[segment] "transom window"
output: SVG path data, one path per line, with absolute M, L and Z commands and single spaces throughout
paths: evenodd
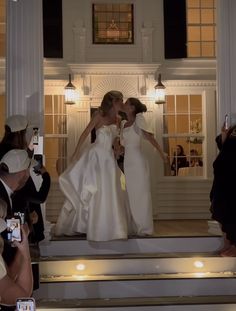
M 216 57 L 216 47 L 215 49 L 216 41 L 216 0 L 186 0 L 187 10 L 187 51 L 188 57 Z
M 202 95 L 166 95 L 166 103 L 164 106 L 163 118 L 164 142 L 164 150 L 169 154 L 170 164 L 169 170 L 166 170 L 166 175 L 179 176 L 203 176 L 203 140 L 202 121 L 203 123 L 202 104 Z
M 133 4 L 93 4 L 93 44 L 131 44 L 134 42 L 133 19 Z

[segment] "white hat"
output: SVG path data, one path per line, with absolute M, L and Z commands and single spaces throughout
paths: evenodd
M 5 125 L 6 125 L 10 128 L 11 132 L 16 132 L 21 131 L 26 129 L 28 125 L 28 122 L 25 116 L 21 115 L 12 115 L 6 119 L 6 121 Z
M 4 231 L 7 227 L 6 221 L 2 218 L 0 218 L 0 233 Z
M 3 162 L 8 168 L 8 172 L 11 173 L 16 173 L 25 170 L 31 166 L 33 167 L 37 165 L 39 163 L 33 159 L 29 158 L 28 154 L 25 150 L 17 149 L 12 149 L 3 156 L 0 162 L 0 166 Z

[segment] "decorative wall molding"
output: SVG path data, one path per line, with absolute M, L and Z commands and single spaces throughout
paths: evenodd
M 164 83 L 166 87 L 216 87 L 216 81 L 206 80 L 172 80 L 164 81 L 163 79 L 163 83 Z
M 99 75 L 103 74 L 110 75 L 115 75 L 113 74 L 119 75 L 124 74 L 128 75 L 141 74 L 149 74 L 154 75 L 160 66 L 160 64 L 145 64 L 135 63 L 137 64 L 131 63 L 114 63 L 110 64 L 104 63 L 89 63 L 85 64 L 68 64 L 69 67 L 73 73 L 78 74 L 84 74 Z

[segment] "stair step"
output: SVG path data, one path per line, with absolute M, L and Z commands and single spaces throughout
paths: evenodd
M 42 281 L 49 280 L 53 282 L 60 281 L 64 278 L 66 280 L 74 281 L 81 277 L 85 276 L 94 278 L 101 276 L 104 278 L 111 275 L 156 275 L 167 274 L 165 275 L 176 274 L 183 274 L 190 273 L 200 275 L 204 274 L 209 275 L 216 273 L 221 276 L 228 275 L 234 276 L 236 269 L 236 262 L 234 257 L 222 257 L 212 254 L 210 258 L 208 253 L 202 254 L 201 255 L 193 253 L 185 257 L 182 253 L 177 253 L 175 254 L 166 254 L 166 257 L 160 256 L 160 254 L 141 254 L 123 255 L 113 256 L 115 255 L 100 257 L 102 256 L 80 257 L 73 258 L 63 257 L 56 257 L 42 258 L 39 264 L 40 266 L 40 273 Z
M 122 240 L 103 242 L 93 242 L 73 237 L 64 237 L 56 240 L 56 239 L 49 241 L 44 241 L 40 243 L 40 254 L 43 256 L 59 256 L 64 253 L 66 256 L 91 255 L 120 254 L 153 253 L 200 252 L 215 252 L 222 246 L 222 237 L 212 236 L 208 236 L 206 237 L 164 237 L 134 238 L 126 240 Z
M 221 311 L 225 310 L 234 310 L 229 308 L 236 308 L 236 299 L 235 295 L 232 296 L 209 296 L 187 297 L 144 297 L 109 299 L 75 299 L 67 300 L 63 299 L 53 300 L 40 300 L 36 301 L 37 310 L 91 310 L 91 308 L 94 310 L 117 310 L 134 310 L 134 308 L 140 310 L 174 310 L 190 310 L 189 307 L 191 307 L 191 310 L 196 310 L 200 311 L 207 310 Z
M 235 276 L 226 275 L 222 277 L 217 276 L 210 278 L 199 276 L 183 275 L 177 278 L 175 274 L 172 279 L 170 274 L 168 278 L 165 278 L 157 275 L 151 276 L 135 276 L 131 275 L 129 280 L 126 275 L 124 279 L 111 276 L 109 281 L 107 276 L 106 281 L 97 279 L 95 280 L 87 280 L 82 277 L 75 282 L 57 282 L 41 283 L 39 289 L 34 292 L 34 297 L 37 299 L 46 299 L 50 298 L 55 299 L 59 299 L 63 297 L 65 299 L 77 299 L 114 298 L 137 297 L 143 296 L 147 297 L 178 296 L 191 296 L 214 295 L 235 295 L 236 281 Z

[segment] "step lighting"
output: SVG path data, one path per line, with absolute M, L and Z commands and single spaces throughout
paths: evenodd
M 195 261 L 194 264 L 195 267 L 198 268 L 203 268 L 204 267 L 204 263 L 201 261 Z
M 87 265 L 81 263 L 76 265 L 76 269 L 79 271 L 81 271 L 85 270 L 86 266 Z

